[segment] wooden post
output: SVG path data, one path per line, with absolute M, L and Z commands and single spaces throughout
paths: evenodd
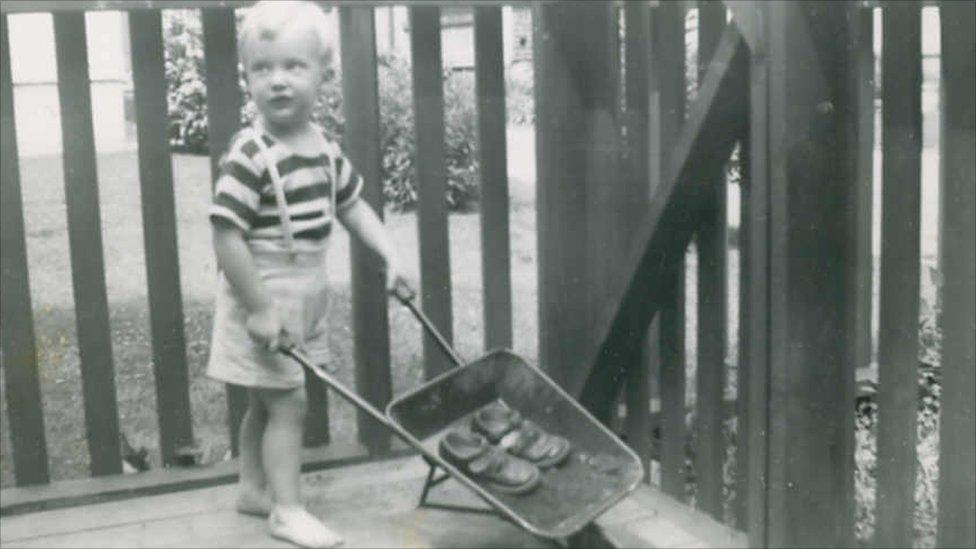
M 225 153 L 231 138 L 240 128 L 240 112 L 243 100 L 239 84 L 236 41 L 236 26 L 234 10 L 229 8 L 209 8 L 201 10 L 207 87 L 208 139 L 211 173 L 211 187 L 215 184 L 219 173 L 218 163 L 221 156 Z M 227 383 L 228 419 L 232 455 L 238 456 L 239 428 L 248 404 L 246 388 Z
M 915 2 L 887 4 L 883 10 L 882 78 L 882 127 L 883 137 L 881 247 L 879 307 L 880 313 L 878 353 L 879 364 L 877 466 L 877 521 L 875 543 L 883 547 L 911 545 L 914 538 L 913 524 L 916 460 L 919 294 L 920 253 L 921 151 L 921 6 Z
M 636 326 L 647 326 L 656 312 L 664 308 L 669 297 L 666 287 L 672 269 L 676 269 L 699 222 L 705 196 L 702 178 L 716 166 L 724 164 L 746 122 L 747 57 L 742 36 L 736 28 L 726 27 L 688 121 L 675 140 L 674 154 L 663 183 L 655 192 L 644 216 L 635 229 L 634 243 L 613 280 L 612 297 L 601 304 L 586 346 L 596 349 L 589 359 L 592 365 L 578 400 L 598 418 L 611 416 L 609 408 L 623 378 L 623 369 L 633 348 L 639 348 Z
M 509 204 L 506 145 L 506 118 L 501 7 L 476 7 L 474 11 L 475 80 L 478 103 L 478 118 L 481 188 L 481 237 L 484 323 L 484 349 L 512 348 L 512 314 L 509 223 Z
M 609 267 L 590 265 L 601 227 L 612 213 L 604 209 L 611 199 L 610 190 L 595 187 L 611 186 L 606 178 L 613 174 L 603 171 L 615 163 L 617 139 L 615 121 L 617 106 L 616 64 L 616 22 L 611 4 L 599 2 L 564 2 L 556 4 L 536 4 L 534 15 L 537 169 L 537 210 L 539 265 L 539 352 L 541 365 L 553 379 L 572 394 L 578 393 L 588 368 L 585 335 L 592 327 L 592 302 L 600 292 L 591 276 Z
M 340 12 L 340 28 L 342 44 L 343 92 L 346 121 L 346 148 L 350 159 L 364 179 L 363 197 L 382 217 L 384 209 L 382 190 L 377 67 L 373 7 L 341 7 Z M 367 400 L 382 410 L 392 397 L 388 306 L 383 273 L 379 259 L 368 251 L 358 242 L 354 242 L 352 249 L 352 302 L 356 364 L 356 387 Z M 389 431 L 361 410 L 357 410 L 357 422 L 360 441 L 373 453 L 386 453 L 390 447 Z
M 138 151 L 150 319 L 153 347 L 153 364 L 157 395 L 157 410 L 159 418 L 161 455 L 164 465 L 175 464 L 177 449 L 193 442 L 181 290 L 171 158 L 168 145 L 166 91 L 161 15 L 157 9 L 130 13 L 129 17 L 133 56 L 133 79 L 136 107 Z
M 769 325 L 770 349 L 768 500 L 769 546 L 842 546 L 849 538 L 841 530 L 845 484 L 853 480 L 845 477 L 844 421 L 849 418 L 844 391 L 848 337 L 845 321 L 848 304 L 846 278 L 851 260 L 848 244 L 856 235 L 845 209 L 849 207 L 851 142 L 848 124 L 854 122 L 846 92 L 850 34 L 848 14 L 856 5 L 837 8 L 836 4 L 779 2 L 769 5 L 769 200 L 770 206 Z
M 416 135 L 416 172 L 418 195 L 418 211 L 421 275 L 421 302 L 424 310 L 449 343 L 453 338 L 451 284 L 446 194 L 447 184 L 444 163 L 444 121 L 441 49 L 440 8 L 433 6 L 413 6 L 409 7 Z M 455 366 L 431 336 L 424 334 L 424 371 L 426 380 Z
M 976 10 L 973 3 L 944 2 L 941 6 L 942 74 L 945 101 L 942 106 L 942 121 L 945 126 L 942 154 L 944 161 L 942 207 L 943 330 L 942 387 L 938 537 L 936 545 L 940 547 L 976 547 L 976 529 L 973 518 L 976 513 L 976 444 L 976 415 L 974 411 L 973 388 L 976 383 L 976 340 L 974 311 L 976 270 L 974 253 L 976 206 L 976 173 L 973 161 L 973 151 L 976 146 L 976 104 L 976 53 L 972 37 L 976 31 Z
M 91 461 L 91 474 L 97 476 L 122 472 L 114 373 L 105 279 L 92 114 L 84 13 L 59 13 L 54 16 L 55 44 L 57 56 L 58 88 L 62 127 L 64 179 L 77 331 L 81 364 L 87 439 Z
M 697 483 L 696 498 L 697 506 L 712 516 L 721 520 L 723 507 L 723 465 L 725 457 L 725 446 L 723 432 L 723 397 L 725 381 L 726 297 L 726 273 L 727 253 L 725 164 L 719 164 L 708 176 L 708 196 L 700 225 L 697 232 L 698 255 L 697 378 L 697 451 L 695 465 Z M 698 66 L 699 80 L 703 79 L 725 25 L 725 5 L 716 1 L 699 1 L 698 6 Z
M 3 349 L 3 370 L 14 474 L 18 486 L 49 483 L 48 462 L 31 301 L 25 238 L 23 204 L 21 192 L 14 110 L 7 15 L 0 15 L 0 232 L 0 286 L 3 292 L 0 302 L 0 345 Z

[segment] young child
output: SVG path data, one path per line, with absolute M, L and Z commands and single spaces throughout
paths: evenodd
M 240 479 L 237 507 L 240 512 L 269 516 L 270 534 L 305 547 L 330 547 L 343 541 L 305 509 L 300 499 L 300 464 L 306 400 L 303 371 L 298 364 L 276 352 L 282 330 L 316 362 L 328 363 L 326 312 L 327 302 L 326 249 L 336 219 L 385 261 L 388 287 L 400 281 L 388 233 L 373 210 L 358 197 L 364 182 L 336 144 L 328 141 L 310 119 L 319 91 L 329 72 L 332 58 L 326 15 L 311 2 L 261 1 L 250 9 L 240 29 L 239 48 L 249 91 L 259 113 L 255 122 L 234 137 L 223 160 L 209 213 L 213 228 L 213 243 L 221 275 L 216 299 L 211 354 L 206 373 L 213 379 L 248 387 L 249 405 L 240 428 Z

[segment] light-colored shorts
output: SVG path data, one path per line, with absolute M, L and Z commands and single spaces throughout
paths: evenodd
M 330 358 L 327 337 L 328 286 L 325 261 L 326 249 L 297 251 L 293 256 L 279 246 L 270 246 L 260 242 L 249 242 L 249 247 L 265 287 L 272 297 L 281 323 L 295 342 L 303 347 L 309 358 L 317 363 L 328 363 Z M 252 387 L 291 389 L 304 385 L 304 374 L 301 366 L 293 360 L 277 352 L 270 351 L 249 336 L 246 326 L 247 312 L 236 291 L 221 272 L 216 293 L 210 355 L 205 374 L 217 381 Z

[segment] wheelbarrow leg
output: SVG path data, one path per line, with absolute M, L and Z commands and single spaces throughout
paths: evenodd
M 436 475 L 438 466 L 425 456 L 424 459 L 428 466 L 428 472 L 420 498 L 418 506 L 422 507 L 428 505 L 427 498 L 432 487 L 441 483 L 450 477 L 445 473 L 438 477 Z
M 460 505 L 439 503 L 428 501 L 428 498 L 431 488 L 449 479 L 450 475 L 445 472 L 439 476 L 436 474 L 439 466 L 431 460 L 425 456 L 424 459 L 429 468 L 418 504 L 418 507 L 443 510 L 482 514 L 498 514 L 492 508 L 482 508 Z

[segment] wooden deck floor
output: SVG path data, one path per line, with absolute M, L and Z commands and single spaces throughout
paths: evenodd
M 426 466 L 418 457 L 344 467 L 304 475 L 303 494 L 311 511 L 344 535 L 347 547 L 553 547 L 552 543 L 542 540 L 495 516 L 415 507 L 426 473 Z M 233 508 L 234 485 L 212 487 L 97 504 L 16 515 L 0 519 L 0 547 L 293 547 L 268 536 L 263 519 L 239 515 Z M 446 482 L 435 488 L 431 499 L 468 505 L 483 506 L 470 492 L 453 482 Z
M 558 544 L 536 537 L 495 515 L 471 513 L 416 507 L 428 468 L 419 457 L 412 456 L 377 462 L 346 466 L 303 474 L 303 496 L 310 510 L 340 532 L 346 539 L 345 547 L 497 547 L 552 548 Z M 0 547 L 293 547 L 267 535 L 264 519 L 237 514 L 233 507 L 235 485 L 222 485 L 0 517 Z M 683 547 L 706 548 L 747 547 L 746 536 L 673 499 L 647 484 L 642 486 L 598 518 L 594 529 L 586 529 L 573 544 L 590 547 Z M 466 488 L 451 480 L 434 487 L 428 501 L 485 508 L 484 504 Z M 5 505 L 14 506 L 18 503 L 9 491 Z

